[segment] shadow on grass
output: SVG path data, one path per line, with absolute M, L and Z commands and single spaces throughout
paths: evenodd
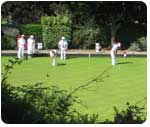
M 57 63 L 57 66 L 65 66 L 67 64 L 65 63 Z
M 121 62 L 116 64 L 119 64 L 117 65 L 122 64 L 133 64 L 133 62 Z

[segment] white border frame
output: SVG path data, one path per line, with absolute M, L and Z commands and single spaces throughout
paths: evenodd
M 146 121 L 142 124 L 5 124 L 1 119 L 0 122 L 0 126 L 3 127 L 22 127 L 26 126 L 27 127 L 31 127 L 35 126 L 37 127 L 41 127 L 45 126 L 46 127 L 51 127 L 49 126 L 54 127 L 90 127 L 88 126 L 97 127 L 121 127 L 119 126 L 124 127 L 149 127 L 150 125 L 150 41 L 149 43 L 150 39 L 150 23 L 149 25 L 150 21 L 150 0 L 123 0 L 126 1 L 143 1 L 147 6 L 147 117 Z M 43 1 L 41 0 L 1 0 L 0 3 L 1 7 L 2 6 L 3 3 L 7 1 Z M 93 1 L 91 0 L 42 0 L 45 1 Z M 93 0 L 96 1 L 122 1 L 120 0 Z M 0 41 L 1 39 L 1 34 L 0 36 Z M 0 104 L 1 102 L 1 97 L 0 99 Z M 1 13 L 0 12 L 0 17 L 1 17 Z M 1 26 L 0 24 L 0 28 L 1 30 Z M 1 49 L 1 45 L 0 43 L 0 47 Z M 0 11 L 1 11 L 1 9 L 0 7 Z M 1 95 L 1 90 L 0 93 Z M 1 62 L 1 58 L 0 60 Z

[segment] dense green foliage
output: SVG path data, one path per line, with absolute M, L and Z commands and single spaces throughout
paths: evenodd
M 17 37 L 20 34 L 24 34 L 26 39 L 31 35 L 34 35 L 35 37 L 36 42 L 41 42 L 42 40 L 42 28 L 41 24 L 29 24 L 15 25 L 9 24 L 11 25 L 5 24 L 7 25 L 2 25 L 2 32 L 3 32 L 1 40 L 2 48 L 2 49 L 6 49 L 4 50 L 9 49 L 9 50 L 12 49 L 16 49 Z
M 131 45 L 128 49 L 128 50 L 133 51 L 146 51 L 147 49 L 147 41 L 146 37 L 143 37 L 139 38 L 132 43 L 131 44 Z
M 95 47 L 95 43 L 99 43 L 104 46 L 104 45 L 108 44 L 105 42 L 110 42 L 107 39 L 107 35 L 105 31 L 104 32 L 104 28 L 97 25 L 86 25 L 82 26 L 79 26 L 74 28 L 72 38 L 72 47 L 74 48 L 87 49 L 91 49 L 89 48 L 94 49 Z
M 147 30 L 144 25 L 141 25 L 133 23 L 125 22 L 127 23 L 122 24 L 122 26 L 118 31 L 116 36 L 116 40 L 122 42 L 123 46 L 122 48 L 128 49 L 131 45 L 131 43 L 133 43 L 139 39 L 140 38 L 148 36 L 146 34 L 146 30 Z
M 16 49 L 16 43 L 17 45 L 16 38 L 17 37 L 7 36 L 3 36 L 1 39 L 1 49 L 10 49 L 8 50 L 12 49 Z
M 136 105 L 131 105 L 131 104 L 127 102 L 127 108 L 124 110 L 120 111 L 115 107 L 114 106 L 115 115 L 114 119 L 114 123 L 121 124 L 127 124 L 125 123 L 131 124 L 135 123 L 137 124 L 145 122 L 146 118 L 145 119 L 145 114 L 144 107 L 139 107 Z M 144 99 L 143 99 L 144 101 L 146 100 Z
M 90 23 L 106 22 L 106 23 L 110 22 L 112 23 L 114 15 L 116 17 L 115 21 L 121 21 L 121 23 L 123 19 L 126 19 L 126 21 L 134 21 L 136 20 L 140 22 L 140 23 L 145 22 L 146 22 L 146 16 L 147 16 L 145 3 L 141 1 L 118 1 L 120 2 L 114 1 L 107 1 L 109 2 L 101 1 L 77 1 L 79 2 L 71 1 L 61 1 L 63 2 L 57 1 L 9 1 L 2 4 L 2 18 L 13 21 L 15 23 L 25 23 L 40 22 L 40 20 L 41 16 L 45 15 L 52 16 L 56 15 L 69 14 L 71 15 L 73 19 L 75 24 L 79 24 Z
M 23 61 L 17 60 L 9 60 L 9 64 L 5 66 L 5 73 L 3 73 L 2 82 L 1 81 L 2 99 L 2 120 L 7 123 L 58 123 L 95 123 L 98 116 L 99 115 L 88 116 L 88 114 L 84 115 L 83 115 L 78 112 L 72 107 L 74 103 L 78 103 L 75 97 L 68 93 L 64 90 L 61 90 L 54 86 L 48 87 L 42 87 L 42 83 L 36 83 L 32 85 L 25 85 L 17 87 L 15 87 L 10 84 L 8 84 L 8 77 L 11 71 L 10 71 L 14 66 L 17 63 L 21 64 L 20 63 Z
M 72 29 L 71 27 L 72 23 L 69 17 L 67 16 L 57 15 L 59 16 L 54 17 L 56 16 L 46 17 L 42 17 L 41 21 L 43 29 L 43 41 L 45 48 L 56 48 L 58 44 L 58 43 L 62 36 L 63 36 L 69 41 L 71 39 L 71 35 Z
M 62 36 L 65 36 L 68 41 L 70 42 L 69 47 L 72 48 L 77 48 L 84 49 L 95 48 L 95 44 L 96 42 L 100 42 L 103 45 L 107 45 L 106 41 L 107 42 L 110 42 L 107 40 L 107 36 L 106 32 L 102 26 L 101 27 L 98 25 L 88 25 L 88 24 L 80 26 L 79 25 L 75 26 L 71 23 L 74 22 L 67 16 L 60 15 L 56 17 L 53 16 L 49 17 L 42 17 L 42 21 L 43 31 L 43 41 L 45 45 L 46 48 L 56 48 L 57 46 L 57 44 Z
M 1 27 L 1 47 L 2 51 L 4 49 L 10 49 L 8 50 L 12 49 L 16 49 L 16 38 L 18 34 L 19 36 L 19 29 L 16 25 L 8 24 L 4 24 L 6 25 L 2 24 Z
M 138 42 L 139 44 L 140 42 L 140 49 L 146 51 L 147 49 L 147 38 L 146 37 L 142 37 L 137 40 Z
M 43 28 L 43 30 L 49 32 L 49 37 L 47 32 L 43 34 L 44 38 L 43 40 L 44 42 L 49 41 L 45 45 L 49 46 L 46 48 L 57 47 L 55 43 L 59 40 L 57 36 L 52 36 L 52 34 L 58 33 L 64 31 L 68 31 L 66 35 L 71 44 L 76 44 L 74 45 L 70 45 L 71 48 L 76 47 L 88 47 L 91 45 L 90 49 L 94 46 L 91 44 L 84 44 L 88 46 L 83 46 L 84 40 L 89 41 L 92 39 L 91 43 L 98 39 L 98 38 L 91 39 L 96 35 L 90 34 L 90 38 L 82 37 L 83 41 L 80 46 L 77 46 L 81 40 L 76 38 L 78 37 L 73 38 L 73 35 L 69 34 L 79 35 L 82 31 L 84 36 L 85 32 L 82 28 L 88 29 L 86 24 L 89 24 L 94 27 L 88 28 L 93 31 L 99 28 L 101 33 L 100 37 L 98 41 L 104 46 L 106 47 L 110 46 L 112 41 L 119 41 L 123 42 L 124 46 L 123 48 L 127 49 L 130 45 L 132 43 L 138 38 L 142 37 L 146 37 L 147 27 L 147 8 L 145 3 L 141 1 L 75 1 L 18 1 L 7 1 L 2 6 L 2 23 L 15 24 L 27 24 L 40 23 L 42 16 L 46 16 L 55 17 L 55 18 L 50 18 L 55 21 L 49 21 L 51 22 L 49 26 Z M 72 33 L 72 31 L 68 26 L 62 29 L 62 26 L 66 26 L 68 24 L 62 25 L 59 20 L 57 22 L 55 19 L 58 15 L 58 18 L 60 15 L 66 17 L 66 14 L 69 18 L 69 21 L 72 21 L 72 27 L 77 27 L 82 29 L 74 31 L 76 33 Z M 52 22 L 54 23 L 52 29 L 47 29 L 47 27 L 52 26 Z M 56 22 L 59 24 L 58 27 L 53 27 Z M 33 30 L 24 30 L 30 32 L 31 31 L 35 34 Z M 96 29 L 93 23 L 99 27 Z M 38 26 L 36 33 L 40 31 Z M 74 39 L 77 42 L 73 42 Z M 89 29 L 87 33 L 89 34 Z M 51 43 L 51 45 L 48 44 Z M 63 34 L 65 33 L 60 33 Z
M 19 26 L 20 32 L 26 35 L 32 35 L 40 37 L 42 37 L 42 28 L 41 24 L 24 24 Z

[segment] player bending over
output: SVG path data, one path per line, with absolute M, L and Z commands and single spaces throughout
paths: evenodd
M 50 56 L 52 60 L 52 65 L 55 66 L 56 66 L 57 63 L 56 62 L 57 50 L 53 49 L 51 49 L 50 52 Z

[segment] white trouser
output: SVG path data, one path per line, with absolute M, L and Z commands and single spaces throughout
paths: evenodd
M 35 53 L 35 43 L 32 48 L 32 53 Z
M 52 65 L 55 66 L 56 64 L 56 56 L 52 57 Z
M 19 59 L 24 57 L 24 47 L 20 47 L 18 48 L 18 52 L 17 56 Z
M 31 56 L 33 53 L 33 49 L 32 48 L 28 48 L 27 53 L 29 58 L 30 56 L 31 58 Z
M 116 57 L 114 52 L 112 50 L 110 54 L 111 54 L 112 65 L 115 65 L 116 63 Z
M 61 60 L 65 60 L 66 58 L 66 53 L 65 49 L 61 49 Z

